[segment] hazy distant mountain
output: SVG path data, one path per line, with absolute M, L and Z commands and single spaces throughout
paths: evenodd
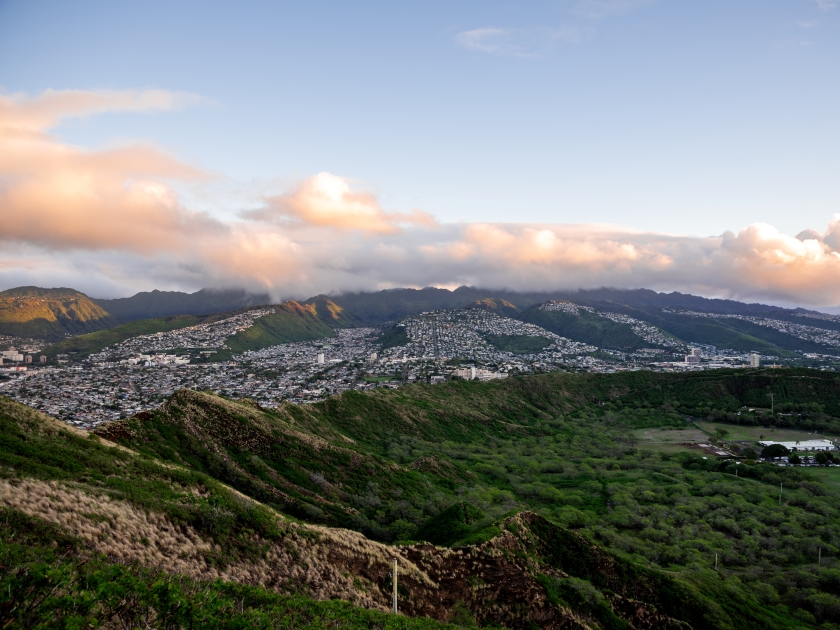
M 192 294 L 172 291 L 160 291 L 142 292 L 128 298 L 100 299 L 94 301 L 110 314 L 125 322 L 135 320 L 186 314 L 195 315 L 203 315 L 211 313 L 233 311 L 238 309 L 271 303 L 270 297 L 265 294 L 254 294 L 241 290 L 223 290 L 203 289 Z

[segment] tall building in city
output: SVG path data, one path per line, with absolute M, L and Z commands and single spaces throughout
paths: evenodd
M 759 353 L 755 352 L 751 352 L 749 356 L 749 364 L 751 368 L 756 368 L 760 367 L 760 357 Z
M 325 360 L 324 355 L 324 353 L 318 353 L 317 356 L 317 363 L 320 364 L 324 364 Z
M 699 363 L 701 358 L 700 351 L 698 348 L 691 348 L 690 353 L 691 354 L 685 355 L 685 363 Z

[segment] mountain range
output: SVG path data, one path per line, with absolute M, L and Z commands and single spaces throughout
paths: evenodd
M 626 318 L 654 326 L 666 336 L 686 344 L 707 344 L 742 352 L 756 351 L 766 355 L 787 357 L 804 352 L 833 354 L 837 348 L 815 334 L 794 334 L 783 325 L 769 327 L 754 319 L 770 319 L 816 330 L 840 331 L 840 321 L 813 311 L 706 298 L 678 293 L 657 293 L 653 291 L 604 289 L 572 292 L 522 293 L 461 287 L 452 291 L 438 288 L 388 290 L 371 293 L 349 293 L 332 296 L 320 295 L 297 302 L 291 301 L 269 307 L 276 312 L 270 317 L 257 320 L 254 330 L 240 334 L 234 343 L 237 349 L 253 349 L 277 343 L 330 336 L 336 328 L 361 325 L 378 326 L 437 309 L 483 308 L 504 316 L 531 322 L 559 335 L 603 348 L 627 351 L 658 345 L 640 337 Z M 44 289 L 25 287 L 0 292 L 0 334 L 44 339 L 56 343 L 49 353 L 89 351 L 135 334 L 145 334 L 214 321 L 240 310 L 268 304 L 268 296 L 235 291 L 203 290 L 192 294 L 154 291 L 116 300 L 95 300 L 73 289 Z M 563 310 L 546 310 L 540 306 L 550 301 L 570 302 L 575 308 Z

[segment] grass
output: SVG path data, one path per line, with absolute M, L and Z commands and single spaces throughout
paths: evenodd
M 820 480 L 829 488 L 836 492 L 840 493 L 840 467 L 809 467 L 807 472 Z
M 248 350 L 257 350 L 284 343 L 319 339 L 334 336 L 334 330 L 318 317 L 313 307 L 303 306 L 295 302 L 287 302 L 276 307 L 274 313 L 258 318 L 251 327 L 237 333 L 226 340 L 226 344 L 232 352 L 242 352 Z
M 517 354 L 525 354 L 538 352 L 550 344 L 552 341 L 545 337 L 539 336 L 515 335 L 490 335 L 485 338 L 491 345 L 500 350 L 511 352 Z
M 725 426 L 718 423 L 700 421 L 695 424 L 711 435 L 716 435 L 716 431 L 723 429 L 729 433 L 723 438 L 727 441 L 750 441 L 757 442 L 763 434 L 765 440 L 780 441 L 801 441 L 819 439 L 823 439 L 823 435 L 810 432 L 783 429 L 758 427 L 742 426 L 726 424 Z

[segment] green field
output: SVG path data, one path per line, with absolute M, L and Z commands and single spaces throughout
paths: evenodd
M 773 441 L 800 441 L 818 439 L 823 439 L 823 435 L 812 432 L 771 427 L 755 427 L 741 426 L 700 421 L 695 424 L 711 435 L 717 435 L 717 431 L 722 429 L 726 431 L 725 441 L 752 441 L 757 442 L 762 439 Z
M 840 467 L 808 467 L 808 473 L 820 480 L 828 487 L 834 491 L 840 493 Z

